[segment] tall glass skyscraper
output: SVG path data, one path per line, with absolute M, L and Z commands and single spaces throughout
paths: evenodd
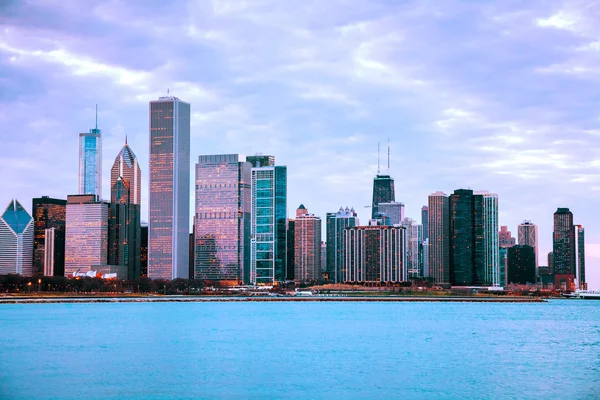
M 497 194 L 492 193 L 485 191 L 479 191 L 474 194 L 477 196 L 482 196 L 482 201 L 483 249 L 484 255 L 483 259 L 484 265 L 482 283 L 496 286 L 500 285 L 499 245 L 498 226 L 499 228 L 498 211 L 498 198 Z
M 587 286 L 585 274 L 585 231 L 583 225 L 575 225 L 574 228 L 576 248 L 576 276 L 578 284 L 580 289 L 587 289 Z
M 326 269 L 329 281 L 337 284 L 344 282 L 344 230 L 345 228 L 354 227 L 359 225 L 359 221 L 357 214 L 353 208 L 349 209 L 347 206 L 344 210 L 341 206 L 337 213 L 326 213 L 326 228 L 327 232 L 326 247 Z
M 428 206 L 422 206 L 421 211 L 421 220 L 423 227 L 423 241 L 427 240 L 429 238 L 428 233 L 428 216 L 429 212 L 428 210 Z
M 572 212 L 567 208 L 558 208 L 554 215 L 553 248 L 553 273 L 556 275 L 575 275 L 576 272 L 575 237 Z
M 226 281 L 236 284 L 249 283 L 250 267 L 250 204 L 251 163 L 240 161 L 238 154 L 223 154 L 221 155 L 200 155 L 196 164 L 195 207 L 195 249 L 194 278 L 199 279 Z
M 383 217 L 382 219 L 386 223 L 390 225 L 397 225 L 401 224 L 405 217 L 405 208 L 404 203 L 398 202 L 384 202 L 378 204 L 378 218 Z
M 34 221 L 33 264 L 34 275 L 47 275 L 47 271 L 52 271 L 52 275 L 59 276 L 64 276 L 65 244 L 66 212 L 67 200 L 49 198 L 48 196 L 32 199 L 32 212 Z
M 109 218 L 109 241 L 108 264 L 127 266 L 127 279 L 134 279 L 141 276 L 140 254 L 141 240 L 141 171 L 136 157 L 126 140 L 125 144 L 116 157 L 111 170 L 111 198 Z
M 429 275 L 433 278 L 435 283 L 450 283 L 449 268 L 449 243 L 450 245 L 449 228 L 450 217 L 449 210 L 449 197 L 444 193 L 439 191 L 429 195 L 428 200 L 428 224 L 429 248 L 428 252 L 429 262 Z
M 393 178 L 389 175 L 383 175 L 377 174 L 374 179 L 373 186 L 372 213 L 372 219 L 377 219 L 379 211 L 379 203 L 390 203 L 395 201 L 395 195 L 394 182 Z
M 189 207 L 190 195 L 189 191 L 190 177 L 190 104 L 173 97 L 167 96 L 150 102 L 150 168 L 149 219 L 148 277 L 158 279 L 188 278 L 189 272 Z
M 527 245 L 533 247 L 534 249 L 536 261 L 536 277 L 537 275 L 537 270 L 539 266 L 538 245 L 538 226 L 530 221 L 526 220 L 518 225 L 518 245 Z
M 418 278 L 423 276 L 421 268 L 422 265 L 419 260 L 419 240 L 420 238 L 419 231 L 423 229 L 413 219 L 406 217 L 401 222 L 402 226 L 406 228 L 405 232 L 406 238 L 406 243 L 407 261 L 406 266 L 409 279 L 410 278 Z
M 102 193 L 102 142 L 101 131 L 98 127 L 97 120 L 97 107 L 96 110 L 96 128 L 90 129 L 89 133 L 79 133 L 79 194 L 88 194 L 97 195 L 101 197 Z
M 251 258 L 250 283 L 255 284 L 273 284 L 286 280 L 286 273 L 287 265 L 286 254 L 287 184 L 287 166 L 269 166 L 265 167 L 252 168 L 251 177 Z
M 34 231 L 33 220 L 29 214 L 17 200 L 12 200 L 9 204 L 0 218 L 0 275 L 9 274 L 20 274 L 26 276 L 33 276 L 33 233 Z

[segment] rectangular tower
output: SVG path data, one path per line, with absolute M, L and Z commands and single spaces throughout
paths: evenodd
M 251 258 L 250 283 L 255 284 L 275 284 L 286 280 L 287 265 L 286 254 L 287 239 L 286 234 L 287 206 L 287 167 L 283 166 L 252 167 L 251 178 Z
M 79 194 L 90 194 L 99 196 L 101 199 L 102 193 L 102 142 L 101 131 L 97 125 L 97 107 L 96 110 L 96 127 L 89 130 L 89 133 L 79 133 Z
M 32 211 L 34 223 L 33 261 L 34 275 L 47 275 L 45 271 L 49 271 L 51 266 L 45 267 L 47 262 L 53 264 L 51 269 L 56 276 L 64 276 L 65 246 L 66 206 L 67 200 L 49 198 L 48 196 L 32 199 Z M 49 229 L 53 229 L 53 238 L 48 238 L 46 234 Z M 52 252 L 48 253 L 47 244 L 52 241 Z
M 384 203 L 379 203 L 378 206 L 378 211 L 377 211 L 380 216 L 384 216 L 387 218 L 381 218 L 385 221 L 390 225 L 397 225 L 401 224 L 405 217 L 405 208 L 404 203 L 398 202 L 386 202 Z
M 29 214 L 17 200 L 11 200 L 4 212 L 0 217 L 0 275 L 9 274 L 19 274 L 25 276 L 31 277 L 33 273 L 32 261 L 33 257 L 33 220 Z
M 377 219 L 379 211 L 379 203 L 389 203 L 395 201 L 395 196 L 394 181 L 392 177 L 388 175 L 383 175 L 377 174 L 374 179 L 373 186 L 372 211 L 372 219 Z
M 344 210 L 341 206 L 337 213 L 327 213 L 326 220 L 326 268 L 329 281 L 338 284 L 343 283 L 344 271 L 344 229 L 360 225 L 357 214 L 353 208 L 349 209 L 347 206 Z
M 423 227 L 423 239 L 424 241 L 428 239 L 429 238 L 428 233 L 428 216 L 429 212 L 428 210 L 428 206 L 423 206 L 421 210 L 421 220 Z
M 533 247 L 534 249 L 536 261 L 536 277 L 537 275 L 537 270 L 539 266 L 538 245 L 538 226 L 530 221 L 526 220 L 521 223 L 518 227 L 518 245 L 527 245 Z
M 575 275 L 576 272 L 575 237 L 572 212 L 567 208 L 558 208 L 554 215 L 553 246 L 553 254 L 552 267 L 554 275 Z
M 439 191 L 429 195 L 428 202 L 428 226 L 429 248 L 428 253 L 429 275 L 433 278 L 435 283 L 450 283 L 449 270 L 449 244 L 450 240 L 449 233 L 449 223 L 450 219 L 449 210 L 449 197 L 444 193 Z
M 165 279 L 188 278 L 189 272 L 189 207 L 190 195 L 189 191 L 190 179 L 190 104 L 182 101 L 175 97 L 162 97 L 158 100 L 150 102 L 150 168 L 149 216 L 148 270 L 148 277 L 155 279 Z
M 249 233 L 250 227 L 250 196 L 251 164 L 246 162 L 240 162 L 238 154 L 224 154 L 222 155 L 200 155 L 196 164 L 195 223 L 195 251 L 194 274 L 195 279 L 226 281 L 237 284 L 244 283 L 249 275 L 250 259 Z
M 307 209 L 301 204 L 296 212 L 295 229 L 294 237 L 295 241 L 294 245 L 295 263 L 294 279 L 299 282 L 307 282 L 319 280 L 321 276 L 321 219 L 309 213 Z
M 576 251 L 576 267 L 577 281 L 580 289 L 587 289 L 587 286 L 585 274 L 585 233 L 583 225 L 575 225 L 574 230 L 575 235 Z

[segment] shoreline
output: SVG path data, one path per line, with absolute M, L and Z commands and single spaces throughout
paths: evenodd
M 445 297 L 411 296 L 353 296 L 349 297 L 333 296 L 291 297 L 268 297 L 258 296 L 244 297 L 198 296 L 163 296 L 129 297 L 84 296 L 80 297 L 0 297 L 0 304 L 54 304 L 61 303 L 68 304 L 91 303 L 154 303 L 177 302 L 182 303 L 213 302 L 459 302 L 482 303 L 544 303 L 549 300 L 538 298 L 509 297 L 505 298 L 487 297 L 467 297 L 449 296 Z

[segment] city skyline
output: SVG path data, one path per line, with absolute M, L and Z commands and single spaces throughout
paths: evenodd
M 585 226 L 588 273 L 594 275 L 600 258 L 599 218 L 596 212 L 598 138 L 590 93 L 596 92 L 589 70 L 596 51 L 591 16 L 576 1 L 550 7 L 533 1 L 516 13 L 493 1 L 481 11 L 461 3 L 459 9 L 488 22 L 486 30 L 458 16 L 452 4 L 432 6 L 355 4 L 362 18 L 344 9 L 332 24 L 323 24 L 320 32 L 310 27 L 321 19 L 302 7 L 290 21 L 284 5 L 274 6 L 272 16 L 252 20 L 247 17 L 261 13 L 250 4 L 241 9 L 214 6 L 207 9 L 185 8 L 190 17 L 175 13 L 177 6 L 159 10 L 172 19 L 186 21 L 178 28 L 161 19 L 153 27 L 181 32 L 182 46 L 172 46 L 169 40 L 144 31 L 148 19 L 130 4 L 117 12 L 106 2 L 91 13 L 72 4 L 70 13 L 61 8 L 44 10 L 51 17 L 41 21 L 26 5 L 6 8 L 6 30 L 0 34 L 1 65 L 14 80 L 8 83 L 1 121 L 9 133 L 0 137 L 0 161 L 8 179 L 0 196 L 0 205 L 16 197 L 31 214 L 29 199 L 45 195 L 63 199 L 77 191 L 77 134 L 94 125 L 94 104 L 99 103 L 99 124 L 103 138 L 103 196 L 109 193 L 107 169 L 127 134 L 138 154 L 143 175 L 142 220 L 148 221 L 148 126 L 147 103 L 168 91 L 193 104 L 191 162 L 200 154 L 236 153 L 250 155 L 258 152 L 274 154 L 289 170 L 288 206 L 310 202 L 311 211 L 322 218 L 342 206 L 354 206 L 362 221 L 368 221 L 372 180 L 376 173 L 377 143 L 391 136 L 391 175 L 400 191 L 395 200 L 406 204 L 406 216 L 419 220 L 419 211 L 432 191 L 473 187 L 489 189 L 499 194 L 499 221 L 516 235 L 518 224 L 526 218 L 539 226 L 540 265 L 552 247 L 552 213 L 559 207 L 568 207 L 574 212 L 574 223 Z M 388 54 L 393 44 L 398 56 L 416 62 L 415 49 L 430 49 L 446 36 L 455 56 L 472 56 L 472 49 L 462 45 L 466 37 L 477 37 L 478 66 L 507 66 L 506 70 L 495 68 L 497 86 L 467 63 L 468 77 L 439 68 L 458 62 L 442 51 L 430 51 L 421 64 L 406 64 Z M 109 37 L 133 56 L 119 58 L 96 32 L 117 32 L 126 16 L 136 16 L 141 24 L 129 33 L 151 47 L 168 51 L 170 64 L 158 59 L 134 59 L 145 47 Z M 248 43 L 275 32 L 274 49 L 299 48 L 299 53 L 263 56 L 271 65 L 263 64 L 235 42 Z M 349 74 L 334 78 L 327 72 L 334 64 L 327 50 L 347 63 Z M 498 58 L 485 44 L 488 39 L 500 44 L 491 47 L 515 50 L 523 59 Z M 214 55 L 215 67 L 207 66 L 190 56 L 186 46 L 194 46 L 204 55 Z M 449 33 L 431 23 L 442 20 L 462 24 L 464 31 Z M 214 23 L 210 29 L 190 23 L 198 12 Z M 98 46 L 81 47 L 75 36 L 82 35 Z M 87 15 L 86 25 L 109 28 L 91 31 L 77 22 Z M 561 43 L 561 51 L 540 44 Z M 306 188 L 312 188 L 318 195 L 307 197 Z M 28 86 L 35 81 L 43 91 Z M 416 35 L 423 29 L 431 35 Z M 279 24 L 268 24 L 273 17 Z

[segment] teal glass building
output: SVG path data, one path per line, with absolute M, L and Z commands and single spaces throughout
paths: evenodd
M 90 129 L 89 133 L 79 133 L 79 194 L 89 194 L 101 196 L 102 184 L 102 143 L 101 130 L 97 128 Z

